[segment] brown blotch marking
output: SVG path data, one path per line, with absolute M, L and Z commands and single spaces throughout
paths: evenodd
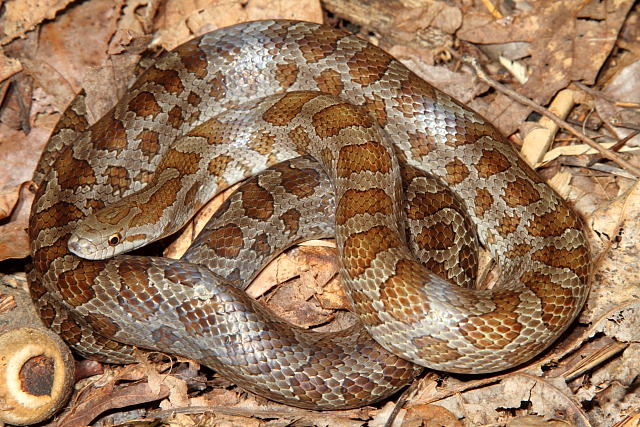
M 58 172 L 57 174 L 61 188 L 62 189 L 74 189 L 81 186 L 93 186 L 97 181 L 94 170 L 88 162 L 84 160 L 79 160 L 73 157 L 73 151 L 70 147 L 62 152 L 59 158 L 55 163 L 58 168 Z
M 150 82 L 156 85 L 161 86 L 164 91 L 175 95 L 180 93 L 185 89 L 178 71 L 170 69 L 160 69 L 154 66 L 152 66 L 146 70 L 144 74 L 132 86 L 130 90 L 133 92 L 141 88 L 145 84 Z
M 150 130 L 142 130 L 136 137 L 140 142 L 140 148 L 144 154 L 148 159 L 158 154 L 160 150 L 159 138 L 159 134 L 157 132 Z
M 509 251 L 505 252 L 504 257 L 507 258 L 513 259 L 524 256 L 530 252 L 532 248 L 530 244 L 522 243 L 513 245 Z
M 516 181 L 507 183 L 503 190 L 504 194 L 501 197 L 509 207 L 526 206 L 541 199 L 540 194 L 533 186 L 529 180 L 517 179 Z
M 147 184 L 151 182 L 152 182 L 155 177 L 155 174 L 150 171 L 146 170 L 143 170 L 138 172 L 135 178 L 136 179 L 141 183 L 143 183 Z
M 213 100 L 218 101 L 225 97 L 226 93 L 226 85 L 225 76 L 221 71 L 216 71 L 212 76 L 212 77 L 209 81 L 211 88 L 209 92 L 209 95 Z
M 408 132 L 407 135 L 409 137 L 408 141 L 411 147 L 411 151 L 414 157 L 419 158 L 425 156 L 431 152 L 435 148 L 436 144 L 434 137 L 424 132 L 418 131 L 416 132 Z
M 175 332 L 169 327 L 162 326 L 152 331 L 151 336 L 155 345 L 161 348 L 168 348 L 174 345 L 176 341 L 180 340 L 182 337 L 177 336 Z
M 211 230 L 208 240 L 209 244 L 208 246 L 214 251 L 217 256 L 229 259 L 233 259 L 237 257 L 244 246 L 243 241 L 244 236 L 241 229 L 236 224 L 227 224 L 227 225 Z
M 450 185 L 454 185 L 458 184 L 466 179 L 470 173 L 469 169 L 460 159 L 456 158 L 449 162 L 445 167 L 447 171 L 447 175 L 445 178 Z
M 188 118 L 188 124 L 192 126 L 199 121 L 201 114 L 201 110 L 200 106 L 201 98 L 199 95 L 192 91 L 187 95 L 187 102 L 193 107 L 190 114 Z
M 188 175 L 196 173 L 199 170 L 198 165 L 201 158 L 201 155 L 195 152 L 188 153 L 179 151 L 175 149 L 170 149 L 167 153 L 158 167 L 156 174 L 168 169 L 175 169 L 179 171 L 181 175 Z
M 483 188 L 476 189 L 475 206 L 475 210 L 476 216 L 480 218 L 487 212 L 494 202 L 493 196 L 489 189 Z
M 130 313 L 133 318 L 139 321 L 146 321 L 154 317 L 160 308 L 160 303 L 164 302 L 164 298 L 150 280 L 148 273 L 148 269 L 146 265 L 134 261 L 134 262 L 123 263 L 119 265 L 118 271 L 121 278 L 119 291 L 117 297 L 120 306 Z
M 301 214 L 297 210 L 292 208 L 281 214 L 279 218 L 284 224 L 287 231 L 291 233 L 297 233 L 300 228 L 300 222 Z
M 202 99 L 200 95 L 192 91 L 191 90 L 187 96 L 187 101 L 191 106 L 196 108 L 199 107 L 200 103 Z
M 379 310 L 375 307 L 370 299 L 362 292 L 353 292 L 352 295 L 354 310 L 358 313 L 360 318 L 363 323 L 372 326 L 377 326 L 383 323 L 381 319 L 379 318 L 378 313 Z
M 430 227 L 423 229 L 423 231 L 415 236 L 416 244 L 417 244 L 424 248 L 428 248 L 438 250 L 445 250 L 455 246 L 456 234 L 454 227 L 450 224 L 442 222 L 437 222 Z
M 43 304 L 44 298 L 48 291 L 44 286 L 41 280 L 38 280 L 37 275 L 33 275 L 33 271 L 28 274 L 29 285 L 28 290 L 34 303 L 38 305 L 39 312 L 43 310 L 43 306 L 47 310 L 52 307 L 50 303 Z
M 37 238 L 39 231 L 51 228 L 60 228 L 73 221 L 84 218 L 84 213 L 78 208 L 72 204 L 67 202 L 58 202 L 53 206 L 32 216 L 29 221 L 29 236 L 32 241 Z M 42 272 L 49 270 L 49 264 L 56 259 L 68 253 L 67 246 L 67 237 L 50 244 L 51 246 L 41 247 L 33 256 L 33 261 L 37 270 Z
M 111 338 L 94 333 L 93 331 L 88 331 L 89 327 L 84 327 L 82 336 L 80 336 L 79 347 L 83 348 L 88 334 L 90 334 L 93 340 L 92 347 L 100 349 L 101 353 L 106 354 L 112 354 L 125 355 L 132 358 L 133 349 L 129 346 L 115 341 Z M 99 360 L 106 361 L 108 357 L 104 356 L 93 355 Z M 102 327 L 100 321 L 99 323 L 95 317 L 93 323 L 98 327 Z M 105 335 L 110 330 L 114 328 L 105 328 Z M 112 323 L 111 326 L 118 326 Z M 109 322 L 110 322 L 107 318 L 103 318 Z
M 184 86 L 181 78 L 178 71 L 171 69 L 167 69 L 161 70 L 154 67 L 151 72 L 152 72 L 152 79 L 156 84 L 161 85 L 164 91 L 175 95 L 179 94 L 185 90 Z
M 314 77 L 318 87 L 318 90 L 322 92 L 334 95 L 338 95 L 342 92 L 344 88 L 344 84 L 342 80 L 339 72 L 333 69 L 329 69 L 323 71 L 319 74 Z
M 398 108 L 402 112 L 404 116 L 411 119 L 415 118 L 415 111 L 427 111 L 432 110 L 435 103 L 435 89 L 429 84 L 412 73 L 410 73 L 406 79 L 400 81 L 401 86 L 400 89 L 401 94 L 397 100 Z
M 122 219 L 127 217 L 131 212 L 131 207 L 125 205 L 121 203 L 115 205 L 111 205 L 105 209 L 100 211 L 96 213 L 96 218 L 102 223 L 113 225 L 117 225 Z
M 194 265 L 182 266 L 177 267 L 172 264 L 166 264 L 163 271 L 164 276 L 167 281 L 177 284 L 183 287 L 193 288 L 201 284 L 200 274 L 193 274 L 200 268 Z M 177 298 L 172 296 L 170 302 L 172 306 L 178 305 L 176 304 Z M 155 286 L 155 283 L 150 283 L 150 286 Z
M 521 280 L 540 300 L 542 304 L 542 320 L 550 330 L 556 331 L 562 328 L 565 322 L 566 317 L 569 316 L 574 307 L 578 305 L 578 297 L 574 295 L 571 288 L 563 288 L 548 275 L 541 273 L 528 271 L 521 276 Z
M 512 216 L 506 213 L 498 222 L 496 229 L 502 236 L 505 236 L 515 232 L 520 222 L 520 218 L 516 213 Z
M 225 172 L 228 165 L 233 159 L 231 156 L 225 155 L 219 155 L 211 159 L 208 166 L 208 170 L 212 175 L 216 176 L 220 176 Z
M 262 130 L 251 134 L 250 139 L 248 146 L 253 150 L 258 153 L 264 155 L 270 155 L 272 151 L 272 148 L 275 142 L 276 137 L 268 131 Z
M 422 220 L 446 208 L 453 209 L 457 211 L 461 210 L 461 208 L 449 191 L 443 190 L 435 192 L 426 192 L 420 191 L 415 193 L 410 205 L 404 209 L 408 219 L 418 220 Z
M 97 199 L 87 199 L 86 201 L 86 205 L 91 211 L 92 212 L 96 212 L 104 208 L 105 204 L 103 200 Z
M 142 240 L 146 238 L 146 234 L 142 233 L 137 233 L 139 234 L 133 234 L 126 236 L 126 238 L 122 241 L 129 242 L 134 242 L 140 240 Z
M 83 315 L 83 321 L 85 321 L 93 331 L 100 331 L 100 334 L 107 337 L 113 337 L 122 329 L 116 323 L 109 318 L 103 315 L 95 313 L 91 313 L 87 315 Z
M 461 119 L 456 119 L 456 126 L 447 126 L 446 131 L 446 140 L 445 145 L 452 147 L 457 147 L 474 144 L 484 135 L 484 127 L 472 124 L 468 128 L 469 123 L 461 123 Z
M 175 310 L 180 321 L 187 333 L 195 337 L 201 337 L 203 333 L 200 322 L 206 322 L 207 318 L 207 313 L 201 308 L 201 302 L 196 299 L 192 299 L 190 300 L 182 300 Z M 205 326 L 204 331 L 208 330 Z
M 326 147 L 326 148 L 321 149 L 320 154 L 320 159 L 318 159 L 321 163 L 321 164 L 326 166 L 328 169 L 331 168 L 334 163 L 334 154 L 331 148 Z
M 311 35 L 298 40 L 299 49 L 307 62 L 314 63 L 330 55 L 335 51 L 338 40 L 343 36 L 334 30 L 323 27 L 318 27 L 318 29 Z
M 167 123 L 175 129 L 179 129 L 183 122 L 183 112 L 182 108 L 178 106 L 174 106 L 169 110 L 167 119 Z
M 107 178 L 106 182 L 114 189 L 118 189 L 127 188 L 131 181 L 128 177 L 128 171 L 126 168 L 118 166 L 108 166 L 105 170 L 104 174 Z
M 423 276 L 425 271 L 424 267 L 415 261 L 406 259 L 398 261 L 395 267 L 395 274 L 391 275 L 385 282 L 381 284 L 379 289 L 380 301 L 383 302 L 385 309 L 394 319 L 405 324 L 411 324 L 416 322 L 417 318 L 429 312 L 429 305 L 423 300 L 419 289 L 413 286 L 408 286 L 406 282 L 419 282 L 423 283 L 427 278 Z
M 47 271 L 51 263 L 56 260 L 61 256 L 64 256 L 68 251 L 66 247 L 60 244 L 56 244 L 56 245 L 45 247 L 38 250 L 33 256 L 33 263 L 35 268 L 39 271 Z M 66 244 L 66 238 L 63 243 Z
M 183 203 L 187 206 L 195 205 L 199 205 L 202 203 L 197 200 L 197 195 L 200 188 L 200 183 L 195 181 L 185 195 L 185 197 Z
M 50 207 L 36 213 L 29 218 L 29 231 L 31 237 L 35 237 L 37 231 L 44 229 L 60 226 L 84 217 L 83 212 L 76 206 L 68 202 L 64 202 L 60 201 Z M 37 195 L 38 197 L 43 188 L 42 186 Z
M 359 215 L 367 214 L 372 215 L 379 213 L 386 215 L 392 215 L 394 204 L 389 195 L 383 189 L 358 190 L 352 189 L 346 191 L 340 200 L 336 215 L 336 224 L 345 224 L 349 218 Z
M 379 225 L 363 232 L 351 234 L 345 241 L 343 250 L 344 264 L 347 273 L 350 277 L 354 278 L 360 275 L 371 266 L 371 264 L 379 252 L 399 247 L 402 243 L 396 234 L 386 226 Z
M 274 200 L 272 194 L 259 185 L 254 181 L 248 181 L 243 187 L 242 207 L 246 216 L 259 220 L 265 221 L 273 215 L 274 207 Z
M 393 158 L 382 143 L 370 141 L 362 144 L 342 146 L 338 154 L 338 159 L 336 173 L 338 177 L 348 178 L 355 173 L 357 174 L 365 171 L 378 172 L 384 174 L 389 173 L 393 168 Z
M 526 227 L 530 234 L 537 237 L 556 237 L 562 235 L 568 228 L 580 228 L 581 224 L 578 218 L 564 202 L 560 202 L 553 211 L 549 211 L 539 216 L 534 216 L 529 222 Z
M 136 227 L 158 222 L 163 213 L 166 208 L 176 202 L 176 197 L 182 186 L 182 180 L 179 178 L 174 178 L 167 181 L 152 194 L 147 202 L 138 206 L 140 212 L 133 217 L 130 222 L 130 227 Z
M 379 48 L 372 45 L 368 45 L 355 53 L 347 62 L 349 69 L 349 73 L 354 81 L 364 86 L 377 82 L 384 77 L 389 65 L 395 59 Z
M 228 63 L 235 60 L 240 52 L 239 47 L 231 43 L 225 43 L 221 46 L 217 46 L 211 54 L 216 56 L 222 59 Z
M 79 307 L 97 296 L 92 288 L 94 284 L 96 277 L 101 273 L 104 266 L 104 262 L 93 262 L 89 263 L 80 264 L 76 269 L 60 273 L 57 278 L 57 288 L 67 304 L 73 307 Z
M 82 342 L 82 329 L 80 325 L 69 315 L 65 315 L 61 322 L 59 327 L 60 331 L 60 335 L 68 345 L 72 347 L 77 345 Z
M 193 74 L 199 79 L 204 79 L 208 73 L 208 63 L 207 56 L 203 50 L 199 47 L 200 37 L 189 41 L 183 44 L 177 49 L 173 51 L 173 52 L 178 54 L 182 63 L 187 70 L 188 71 Z
M 429 258 L 423 262 L 424 267 L 430 271 L 443 279 L 448 280 L 449 278 L 447 274 L 447 269 L 444 263 L 440 263 L 433 258 Z
M 311 139 L 306 131 L 301 127 L 299 126 L 289 131 L 288 135 L 292 142 L 296 144 L 297 152 L 302 155 L 306 154 L 307 149 L 311 143 Z
M 495 150 L 483 150 L 483 153 L 479 160 L 475 166 L 478 172 L 478 176 L 481 178 L 487 178 L 499 173 L 501 173 L 512 167 L 507 157 Z
M 202 138 L 207 141 L 208 144 L 213 145 L 226 144 L 230 139 L 226 137 L 225 132 L 229 126 L 228 124 L 221 122 L 214 118 L 203 123 L 186 133 L 185 137 L 195 137 Z
M 129 101 L 128 105 L 128 109 L 134 113 L 138 117 L 142 118 L 153 117 L 162 112 L 162 109 L 157 102 L 154 95 L 149 92 L 144 91 L 140 92 Z
M 115 119 L 108 115 L 94 124 L 91 129 L 91 139 L 96 150 L 114 150 L 116 151 L 127 147 L 127 139 L 125 129 L 121 121 Z
M 293 63 L 277 63 L 274 71 L 275 79 L 279 82 L 282 89 L 287 89 L 292 86 L 295 82 L 299 73 L 299 69 L 297 65 Z
M 80 133 L 83 132 L 89 128 L 89 125 L 85 115 L 77 112 L 75 108 L 68 108 L 64 113 L 52 132 L 52 136 L 55 135 L 62 130 L 65 129 L 73 130 Z M 81 104 L 84 105 L 84 102 Z
M 268 239 L 267 235 L 263 233 L 257 236 L 250 249 L 255 252 L 258 257 L 262 257 L 267 256 L 272 253 L 274 248 L 268 243 Z
M 462 335 L 471 343 L 475 346 L 481 348 L 498 350 L 503 348 L 519 336 L 524 327 L 518 320 L 519 315 L 516 311 L 520 300 L 518 291 L 502 289 L 495 293 L 492 300 L 496 304 L 496 308 L 485 314 L 468 317 L 460 322 L 459 327 Z
M 547 245 L 532 254 L 532 259 L 556 268 L 567 269 L 575 272 L 583 281 L 589 275 L 590 255 L 587 246 L 581 246 L 569 249 L 561 248 L 557 248 L 551 245 Z
M 421 178 L 426 180 L 429 177 L 427 173 L 405 163 L 401 169 L 401 175 L 404 187 L 408 188 L 412 185 L 412 181 L 417 178 Z
M 285 126 L 289 124 L 291 120 L 297 116 L 302 110 L 306 103 L 320 95 L 320 92 L 290 92 L 287 93 L 267 110 L 262 115 L 263 120 L 275 126 Z
M 277 169 L 281 174 L 281 180 L 280 185 L 285 189 L 287 193 L 295 195 L 299 199 L 307 198 L 315 193 L 315 185 L 320 179 L 320 174 L 317 170 L 311 169 L 303 169 L 291 168 L 286 164 L 281 164 Z
M 386 109 L 386 105 L 385 101 L 380 98 L 376 95 L 373 95 L 374 99 L 365 96 L 365 102 L 363 106 L 366 110 L 369 116 L 373 117 L 377 123 L 381 127 L 385 127 L 388 121 L 388 117 Z
M 523 172 L 524 171 L 528 178 L 529 178 L 535 183 L 543 183 L 544 181 L 536 171 L 527 163 L 519 156 L 517 156 L 517 164 L 520 168 Z
M 319 137 L 324 138 L 335 136 L 344 129 L 350 127 L 363 127 L 368 128 L 373 125 L 373 120 L 369 115 L 365 114 L 357 107 L 353 105 L 344 103 L 339 103 L 328 107 L 314 114 L 312 119 L 312 123 Z
M 447 277 L 441 276 L 442 278 L 454 280 L 458 285 L 472 288 L 474 285 L 478 270 L 478 252 L 476 244 L 466 244 L 461 246 L 457 254 L 458 262 L 458 266 L 462 271 L 462 275 L 455 276 L 451 273 L 447 272 Z
M 420 348 L 425 353 L 430 354 L 430 360 L 432 360 L 436 363 L 444 363 L 461 358 L 463 355 L 453 347 L 448 344 L 448 341 L 432 336 L 425 336 L 412 338 L 411 341 L 416 348 Z

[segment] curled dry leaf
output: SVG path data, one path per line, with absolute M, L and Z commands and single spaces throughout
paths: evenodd
M 640 276 L 637 269 L 637 261 L 640 257 L 640 183 L 636 183 L 628 192 L 614 199 L 609 203 L 600 207 L 591 217 L 591 225 L 593 229 L 600 237 L 605 250 L 594 272 L 592 288 L 588 304 L 582 315 L 583 320 L 592 319 L 607 311 L 626 302 L 637 299 L 637 290 L 640 283 Z

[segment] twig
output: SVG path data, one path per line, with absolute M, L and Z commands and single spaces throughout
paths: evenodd
M 480 66 L 475 58 L 468 55 L 463 55 L 462 60 L 473 68 L 480 79 L 493 88 L 509 96 L 522 104 L 527 106 L 538 113 L 546 117 L 581 140 L 586 144 L 600 152 L 602 156 L 616 163 L 637 177 L 640 177 L 640 169 L 639 169 L 616 154 L 604 148 L 599 144 L 592 140 L 569 124 L 546 109 L 537 105 L 527 98 L 519 94 L 513 90 L 497 82 L 489 77 Z

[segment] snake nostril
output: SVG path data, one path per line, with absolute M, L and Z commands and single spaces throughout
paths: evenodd
M 77 255 L 81 248 L 80 247 L 79 243 L 76 241 L 71 241 L 71 239 L 68 243 L 68 247 L 70 251 Z
M 72 236 L 69 240 L 67 245 L 69 250 L 76 255 L 81 257 L 86 258 L 89 253 L 91 246 L 90 242 L 85 239 L 75 237 L 77 236 Z

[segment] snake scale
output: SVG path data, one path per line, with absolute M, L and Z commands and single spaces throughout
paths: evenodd
M 497 130 L 477 114 L 423 81 L 384 51 L 352 35 L 318 24 L 278 20 L 244 23 L 206 34 L 165 53 L 137 80 L 115 107 L 95 124 L 88 126 L 82 94 L 64 113 L 45 149 L 34 178 L 39 187 L 30 217 L 30 237 L 34 268 L 30 275 L 32 294 L 45 321 L 82 355 L 112 362 L 132 362 L 132 345 L 183 355 L 210 366 L 242 387 L 277 401 L 314 409 L 350 408 L 368 404 L 391 394 L 418 374 L 423 366 L 451 372 L 482 373 L 506 369 L 524 363 L 550 345 L 576 317 L 589 291 L 590 256 L 582 223 L 563 200 L 526 165 Z M 286 323 L 217 276 L 194 255 L 181 260 L 125 255 L 120 253 L 168 235 L 180 227 L 212 194 L 278 163 L 308 154 L 320 163 L 336 190 L 335 230 L 342 281 L 361 324 L 334 335 L 311 333 Z M 455 280 L 470 262 L 465 249 L 448 250 L 465 236 L 436 197 L 416 197 L 404 210 L 400 169 L 417 169 L 448 188 L 445 198 L 461 200 L 480 241 L 496 259 L 501 275 L 499 286 L 489 290 L 470 289 L 467 279 Z M 228 264 L 241 251 L 222 244 L 235 242 L 259 255 L 280 252 L 270 235 L 253 232 L 247 219 L 217 227 L 218 240 L 200 243 L 200 249 L 226 260 L 218 272 L 233 282 L 244 269 Z M 276 227 L 298 229 L 306 219 L 293 207 L 273 217 L 275 196 L 255 181 L 237 202 L 249 219 L 263 219 Z M 406 233 L 444 253 L 424 268 L 406 245 Z M 413 215 L 441 214 L 441 221 L 413 233 L 407 233 Z M 292 193 L 317 184 L 313 180 L 287 187 Z M 261 200 L 251 207 L 242 200 L 252 194 Z M 453 277 L 453 284 L 439 276 Z

